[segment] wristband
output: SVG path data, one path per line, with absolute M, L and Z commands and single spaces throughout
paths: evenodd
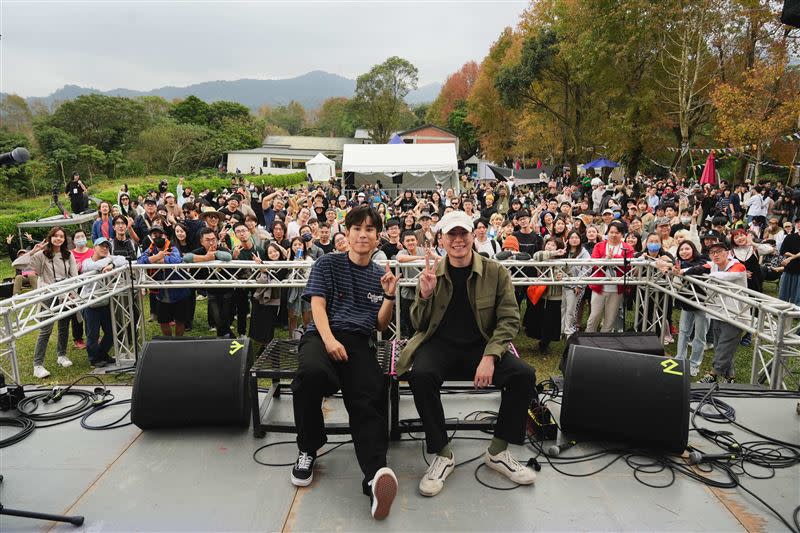
M 384 295 L 384 299 L 391 301 L 397 300 L 396 299 L 396 295 L 390 295 L 384 292 L 383 297 Z

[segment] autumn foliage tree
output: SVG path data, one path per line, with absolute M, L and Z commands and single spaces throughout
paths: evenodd
M 428 122 L 442 126 L 446 125 L 452 112 L 456 109 L 458 103 L 467 100 L 476 81 L 478 76 L 478 64 L 474 61 L 469 61 L 462 66 L 458 71 L 448 76 L 438 96 L 429 108 L 426 117 Z

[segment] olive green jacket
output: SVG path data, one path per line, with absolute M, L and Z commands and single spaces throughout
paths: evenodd
M 481 334 L 485 341 L 484 355 L 502 356 L 519 330 L 520 321 L 519 310 L 508 270 L 498 262 L 473 252 L 472 271 L 467 281 L 468 297 Z M 396 366 L 397 375 L 401 375 L 410 369 L 416 350 L 433 336 L 441 322 L 451 299 L 453 287 L 449 276 L 446 257 L 436 267 L 437 282 L 433 293 L 427 300 L 421 297 L 417 285 L 416 298 L 410 310 L 411 322 L 417 331 L 402 351 Z

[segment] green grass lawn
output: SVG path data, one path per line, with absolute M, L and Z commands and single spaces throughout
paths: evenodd
M 48 348 L 45 365 L 52 375 L 44 381 L 33 378 L 32 371 L 33 351 L 37 336 L 35 332 L 24 337 L 16 343 L 22 383 L 61 384 L 68 384 L 85 374 L 90 373 L 92 369 L 88 362 L 85 350 L 79 350 L 73 346 L 71 334 L 68 349 L 68 356 L 74 363 L 72 367 L 65 369 L 56 365 L 56 329 L 55 327 Z M 538 340 L 530 339 L 522 331 L 513 341 L 522 357 L 536 368 L 538 380 L 561 374 L 558 367 L 565 344 L 563 340 L 551 344 L 550 354 L 544 355 L 540 354 L 538 348 Z M 753 348 L 740 346 L 735 357 L 737 381 L 744 383 L 749 382 Z M 212 336 L 215 334 L 207 328 L 207 302 L 202 300 L 197 302 L 194 328 L 186 336 Z M 146 333 L 148 339 L 161 334 L 157 323 L 146 321 Z M 6 277 L 14 272 L 6 258 L 0 262 L 0 274 Z M 713 353 L 709 350 L 705 355 L 700 376 L 709 369 Z M 109 379 L 109 381 L 121 383 L 130 383 L 133 377 L 127 374 Z M 667 354 L 674 356 L 677 348 L 677 335 L 676 342 L 666 347 Z M 774 295 L 776 291 L 776 284 L 768 282 L 765 287 L 767 293 Z M 275 335 L 280 338 L 288 336 L 286 331 L 278 328 Z M 679 311 L 674 311 L 673 316 L 673 323 L 677 325 L 679 321 Z M 628 324 L 632 324 L 632 314 L 628 313 Z M 148 307 L 147 298 L 144 305 Z

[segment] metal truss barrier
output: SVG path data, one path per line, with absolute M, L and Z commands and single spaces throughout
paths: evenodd
M 693 305 L 705 311 L 710 317 L 736 326 L 753 335 L 752 384 L 763 383 L 772 388 L 787 388 L 788 365 L 790 358 L 800 357 L 800 307 L 733 284 L 703 277 L 679 277 L 662 273 L 652 261 L 641 259 L 627 260 L 603 260 L 503 261 L 515 286 L 544 285 L 580 286 L 613 284 L 628 286 L 634 298 L 634 330 L 644 332 L 657 331 L 664 335 L 673 299 Z M 166 288 L 214 288 L 305 287 L 311 264 L 301 261 L 256 263 L 233 261 L 171 265 L 126 265 L 100 275 L 81 276 L 0 301 L 0 369 L 19 383 L 16 341 L 23 336 L 90 306 L 104 304 L 112 306 L 116 358 L 122 362 L 134 360 L 145 339 L 142 296 L 145 291 Z M 402 263 L 390 261 L 390 266 L 400 278 L 400 287 L 415 287 L 425 262 Z M 397 298 L 395 319 L 386 335 L 394 339 L 399 331 L 400 302 Z

